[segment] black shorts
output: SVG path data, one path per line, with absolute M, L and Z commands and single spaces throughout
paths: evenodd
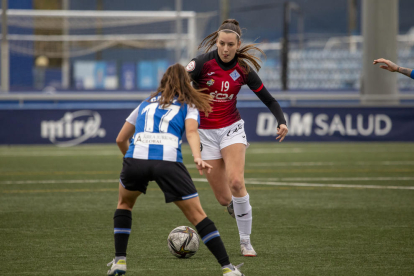
M 186 168 L 183 163 L 159 160 L 146 160 L 130 158 L 124 158 L 123 164 L 123 168 L 120 175 L 120 183 L 126 189 L 132 191 L 139 191 L 145 194 L 146 192 L 149 181 L 155 181 L 159 186 L 163 192 L 167 203 L 176 201 L 189 199 L 198 196 L 198 194 L 194 184 Z

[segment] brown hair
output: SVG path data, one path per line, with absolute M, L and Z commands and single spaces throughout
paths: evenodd
M 199 92 L 206 89 L 196 89 L 192 87 L 190 77 L 185 68 L 181 64 L 176 63 L 168 68 L 162 78 L 159 86 L 156 92 L 152 93 L 149 99 L 153 98 L 159 94 L 161 94 L 159 100 L 158 99 L 159 104 L 162 108 L 167 107 L 172 103 L 174 97 L 177 97 L 177 101 L 183 104 L 185 103 L 189 105 L 192 105 L 199 110 L 205 113 L 206 117 L 212 110 L 211 104 L 212 100 L 210 95 Z
M 235 32 L 238 34 L 237 39 L 237 43 L 241 39 L 242 33 L 241 29 L 237 20 L 233 19 L 226 19 L 222 24 L 217 31 L 214 32 L 207 36 L 199 45 L 198 49 L 205 48 L 206 54 L 214 45 L 215 47 L 220 31 L 225 30 L 222 32 L 231 33 Z M 247 44 L 249 45 L 244 45 L 239 49 L 238 49 L 236 53 L 238 60 L 239 65 L 241 66 L 245 73 L 249 73 L 250 69 L 247 62 L 251 63 L 255 68 L 258 72 L 262 66 L 258 63 L 262 61 L 261 59 L 249 53 L 250 50 L 255 50 L 261 52 L 265 57 L 265 53 L 260 49 L 255 46 L 257 44 Z M 232 31 L 225 31 L 230 30 Z

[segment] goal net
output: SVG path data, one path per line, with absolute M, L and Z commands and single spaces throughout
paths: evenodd
M 203 33 L 206 25 L 211 17 L 215 16 L 215 13 L 196 14 L 195 12 L 185 11 L 178 13 L 174 11 L 88 11 L 66 10 L 7 10 L 9 31 L 8 38 L 11 51 L 34 56 L 43 55 L 49 57 L 82 56 L 119 45 L 124 45 L 136 48 L 148 48 L 175 49 L 178 44 L 187 58 L 195 54 L 197 39 L 197 34 Z M 177 28 L 177 18 L 181 19 L 182 24 L 181 33 Z
M 94 11 L 72 10 L 18 10 L 8 9 L 7 14 L 8 33 L 7 38 L 10 54 L 33 57 L 35 64 L 47 68 L 62 68 L 62 84 L 70 73 L 71 86 L 75 86 L 74 72 L 63 67 L 65 63 L 76 69 L 75 62 L 86 61 L 101 61 L 110 60 L 116 63 L 119 72 L 123 62 L 129 60 L 133 62 L 161 59 L 170 64 L 178 61 L 185 65 L 197 52 L 197 46 L 212 18 L 216 16 L 216 12 L 204 13 L 197 13 L 190 11 L 177 12 L 173 11 Z M 101 89 L 93 85 L 90 89 Z M 118 87 L 112 85 L 111 90 Z M 46 83 L 38 87 L 49 85 Z M 40 63 L 36 64 L 39 57 Z

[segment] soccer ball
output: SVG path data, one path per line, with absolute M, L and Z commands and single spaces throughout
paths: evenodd
M 196 232 L 191 228 L 187 226 L 179 226 L 171 231 L 168 237 L 168 247 L 172 255 L 178 258 L 189 258 L 194 255 L 197 251 L 199 247 L 199 238 Z

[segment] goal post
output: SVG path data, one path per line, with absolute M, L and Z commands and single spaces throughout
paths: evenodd
M 149 43 L 153 41 L 160 41 L 167 46 L 175 43 L 176 34 L 174 29 L 176 20 L 178 15 L 183 21 L 187 21 L 187 26 L 180 39 L 186 43 L 181 44 L 187 48 L 190 55 L 195 54 L 196 22 L 196 13 L 191 11 L 183 11 L 178 14 L 173 11 L 91 11 L 69 10 L 16 10 L 10 9 L 7 11 L 8 21 L 8 26 L 17 29 L 23 29 L 27 31 L 33 30 L 33 34 L 9 33 L 8 38 L 10 44 L 17 44 L 25 41 L 51 43 L 62 42 L 66 41 L 71 42 L 94 42 L 102 45 L 99 49 L 105 48 L 104 43 L 110 41 L 121 43 L 125 41 L 139 41 Z M 40 49 L 24 49 L 25 47 L 13 47 L 9 50 L 25 54 L 44 55 L 52 57 L 60 57 L 64 55 L 63 51 L 43 51 Z M 85 55 L 74 50 L 70 50 L 70 56 L 74 56 Z M 96 29 L 101 30 L 102 33 L 96 34 Z M 151 33 L 146 32 L 145 30 L 151 30 Z M 50 34 L 44 34 L 46 30 Z

